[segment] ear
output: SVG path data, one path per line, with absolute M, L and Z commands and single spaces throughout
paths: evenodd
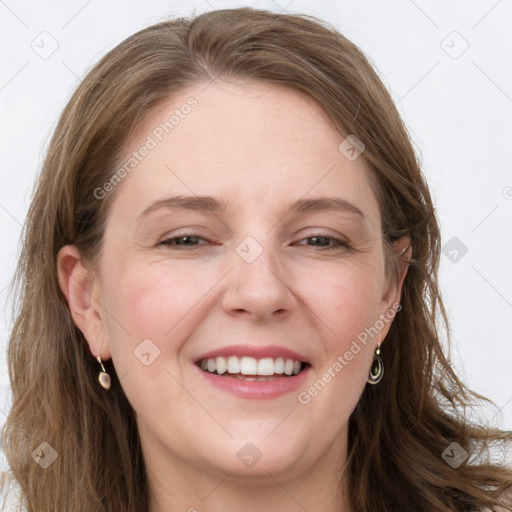
M 409 267 L 410 260 L 412 255 L 412 249 L 410 237 L 406 235 L 393 242 L 393 256 L 397 261 L 398 267 L 398 271 L 397 275 L 391 275 L 387 277 L 385 289 L 383 291 L 382 302 L 385 309 L 382 313 L 391 308 L 392 308 L 393 304 L 397 304 L 400 302 L 402 286 Z
M 95 277 L 94 271 L 85 265 L 76 246 L 68 244 L 60 249 L 57 256 L 57 268 L 60 287 L 67 300 L 70 311 L 74 322 L 86 338 L 91 354 L 96 358 L 99 354 L 103 361 L 111 358 L 110 347 L 105 335 L 106 329 L 104 310 L 100 302 L 101 292 L 98 281 Z

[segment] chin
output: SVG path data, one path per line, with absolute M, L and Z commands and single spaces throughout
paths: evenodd
M 267 428 L 264 435 L 256 425 L 252 430 L 236 433 L 232 432 L 234 437 L 223 443 L 216 444 L 214 448 L 207 451 L 204 455 L 205 461 L 213 470 L 224 474 L 230 473 L 234 476 L 244 479 L 269 478 L 269 473 L 273 475 L 282 473 L 288 476 L 297 471 L 304 463 L 302 456 L 305 448 L 304 442 L 293 442 L 294 436 L 284 429 L 279 436 L 276 430 L 267 437 L 268 433 Z M 298 437 L 304 439 L 304 434 Z

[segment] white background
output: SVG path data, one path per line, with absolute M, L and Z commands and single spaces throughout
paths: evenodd
M 137 30 L 170 17 L 226 7 L 252 6 L 282 12 L 311 14 L 331 23 L 365 52 L 389 88 L 408 127 L 430 185 L 442 229 L 442 246 L 456 236 L 468 249 L 455 263 L 443 254 L 441 264 L 441 288 L 450 316 L 453 342 L 451 357 L 462 378 L 474 389 L 493 399 L 500 411 L 492 422 L 512 431 L 512 270 L 512 63 L 509 58 L 512 47 L 512 3 L 508 0 L 457 1 L 437 0 L 364 1 L 286 0 L 239 3 L 218 0 L 176 1 L 122 1 L 74 0 L 65 2 L 0 0 L 0 44 L 1 52 L 0 100 L 0 168 L 0 269 L 0 426 L 10 405 L 5 355 L 11 321 L 7 287 L 13 274 L 21 228 L 30 200 L 34 179 L 56 120 L 70 95 L 90 67 L 109 50 Z M 59 46 L 49 58 L 41 58 L 32 47 L 51 48 L 51 43 Z

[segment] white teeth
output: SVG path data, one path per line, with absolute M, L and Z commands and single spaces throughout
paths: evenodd
M 217 357 L 216 360 L 216 367 L 217 373 L 221 375 L 227 371 L 227 364 L 226 360 L 222 357 Z
M 240 361 L 238 357 L 236 356 L 229 356 L 227 360 L 227 369 L 228 373 L 233 374 L 241 373 L 240 372 Z
M 273 375 L 274 373 L 274 362 L 272 358 L 265 358 L 258 361 L 257 374 L 260 375 Z
M 289 376 L 298 374 L 301 370 L 302 366 L 302 362 L 291 359 L 286 359 L 281 357 L 273 358 L 269 357 L 261 359 L 245 356 L 240 358 L 236 356 L 222 357 L 220 356 L 215 358 L 203 359 L 200 362 L 201 369 L 212 373 L 216 372 L 220 375 L 225 373 L 258 376 L 271 376 L 275 374 L 280 375 L 285 374 Z
M 257 371 L 258 363 L 256 359 L 252 357 L 245 357 L 245 356 L 241 358 L 240 363 L 240 372 L 244 375 L 257 375 Z

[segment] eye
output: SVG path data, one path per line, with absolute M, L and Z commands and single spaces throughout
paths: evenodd
M 300 241 L 313 241 L 312 247 L 315 247 L 322 251 L 332 251 L 344 247 L 351 250 L 351 246 L 348 241 L 335 237 L 322 234 L 316 234 L 305 238 Z M 165 246 L 177 249 L 190 247 L 191 249 L 205 244 L 199 244 L 198 241 L 202 240 L 208 243 L 214 243 L 209 240 L 194 233 L 185 233 L 174 237 L 168 238 L 158 243 L 158 246 Z M 336 245 L 328 247 L 330 240 Z M 297 245 L 304 245 L 302 244 L 294 243 Z
M 197 242 L 197 240 L 204 240 L 209 241 L 204 238 L 194 234 L 182 234 L 182 235 L 166 239 L 158 243 L 159 246 L 191 247 L 195 247 L 199 244 L 193 242 Z
M 345 240 L 330 236 L 323 235 L 315 235 L 302 239 L 308 241 L 314 241 L 313 246 L 325 251 L 329 251 L 338 249 L 342 247 L 349 249 L 351 248 L 350 244 Z M 335 244 L 335 246 L 327 247 L 329 245 L 329 241 L 333 241 Z M 326 241 L 328 243 L 321 243 Z

